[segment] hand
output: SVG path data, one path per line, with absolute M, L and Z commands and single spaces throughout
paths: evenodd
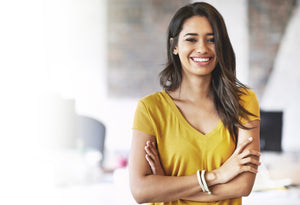
M 231 156 L 225 162 L 220 168 L 216 169 L 216 173 L 218 177 L 217 178 L 221 181 L 218 183 L 224 183 L 228 182 L 238 175 L 244 172 L 258 173 L 257 172 L 258 167 L 261 163 L 259 161 L 260 152 L 253 150 L 245 149 L 246 146 L 252 142 L 253 138 L 251 136 L 249 139 L 239 145 Z
M 146 159 L 150 166 L 151 170 L 154 175 L 165 175 L 164 171 L 161 164 L 157 148 L 156 147 L 155 142 L 147 141 L 146 144 L 145 148 L 146 154 Z

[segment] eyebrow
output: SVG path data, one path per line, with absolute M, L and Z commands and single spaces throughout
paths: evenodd
M 194 36 L 198 36 L 198 34 L 196 33 L 186 33 L 184 36 L 184 37 L 189 35 Z M 214 33 L 208 33 L 205 35 L 214 35 Z

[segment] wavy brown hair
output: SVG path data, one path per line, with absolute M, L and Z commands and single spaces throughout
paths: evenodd
M 224 125 L 229 131 L 236 144 L 237 140 L 237 128 L 250 129 L 242 124 L 240 120 L 240 117 L 248 119 L 248 115 L 254 115 L 247 111 L 241 104 L 241 95 L 245 94 L 247 87 L 236 78 L 236 69 L 235 56 L 227 31 L 223 18 L 219 12 L 214 7 L 207 3 L 201 2 L 197 3 L 189 4 L 181 8 L 176 12 L 171 21 L 168 28 L 167 45 L 167 64 L 164 70 L 160 74 L 160 83 L 163 88 L 168 91 L 173 91 L 180 86 L 182 79 L 182 72 L 181 63 L 178 55 L 174 55 L 173 51 L 178 42 L 179 33 L 181 32 L 184 22 L 188 19 L 194 16 L 202 16 L 207 18 L 211 25 L 214 33 L 215 43 L 215 48 L 218 62 L 212 73 L 212 79 L 211 86 L 214 96 L 214 103 L 219 116 Z M 169 40 L 173 38 L 172 42 Z

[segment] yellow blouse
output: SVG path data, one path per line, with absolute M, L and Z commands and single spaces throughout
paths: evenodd
M 224 126 L 221 120 L 218 124 L 211 132 L 204 135 L 191 126 L 183 116 L 170 96 L 163 90 L 145 97 L 138 102 L 133 125 L 133 129 L 139 130 L 154 136 L 155 135 L 162 165 L 165 171 L 166 175 L 177 176 L 183 176 L 195 174 L 197 170 L 205 170 L 209 171 L 220 167 L 231 155 L 235 148 L 235 144 L 230 135 L 228 130 Z M 250 116 L 248 121 L 252 121 L 256 119 L 260 119 L 259 106 L 255 93 L 251 90 L 247 90 L 247 94 L 241 97 L 243 106 L 250 112 L 257 116 Z M 208 204 L 237 205 L 241 204 L 241 198 L 237 198 L 214 202 L 207 203 L 181 200 L 165 203 L 152 203 L 155 204 L 195 204 L 199 205 Z M 246 123 L 247 121 L 243 119 L 242 122 Z

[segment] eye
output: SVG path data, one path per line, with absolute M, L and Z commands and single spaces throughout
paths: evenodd
M 197 39 L 193 38 L 187 38 L 186 41 L 192 42 L 192 43 L 197 41 Z
M 207 41 L 207 42 L 212 43 L 216 42 L 215 41 L 215 39 L 213 38 L 209 38 Z

